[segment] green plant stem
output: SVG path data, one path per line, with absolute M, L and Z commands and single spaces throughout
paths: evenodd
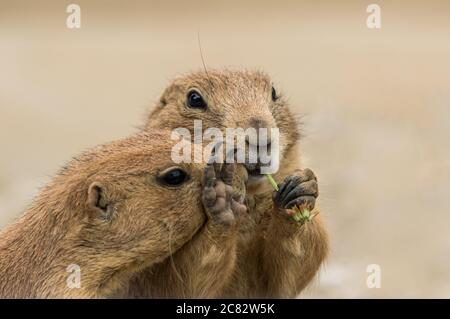
M 266 174 L 266 176 L 269 182 L 274 189 L 275 191 L 279 191 L 279 189 L 278 185 L 274 179 L 271 174 Z

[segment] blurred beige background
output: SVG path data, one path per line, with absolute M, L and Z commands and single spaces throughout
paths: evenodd
M 197 38 L 199 32 L 207 67 L 239 66 L 261 68 L 270 73 L 290 99 L 295 112 L 304 115 L 306 137 L 302 140 L 304 163 L 318 174 L 321 188 L 320 201 L 332 235 L 332 253 L 317 282 L 305 292 L 304 297 L 450 297 L 450 3 L 446 1 L 291 1 L 251 1 L 244 3 L 225 1 L 114 1 L 110 0 L 34 1 L 0 0 L 0 228 L 18 217 L 37 192 L 66 161 L 83 149 L 133 133 L 172 76 L 202 67 Z M 66 29 L 66 6 L 72 2 L 81 5 L 82 29 Z M 374 31 L 366 27 L 366 8 L 372 2 L 381 6 L 382 28 Z M 382 288 L 367 289 L 367 264 L 380 264 L 382 272 Z

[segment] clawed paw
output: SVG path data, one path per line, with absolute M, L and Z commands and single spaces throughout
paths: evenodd
M 203 183 L 203 188 L 202 199 L 205 210 L 209 218 L 214 222 L 226 225 L 231 225 L 235 223 L 237 216 L 246 212 L 247 207 L 243 204 L 244 200 L 244 197 L 238 194 L 233 188 L 233 179 L 236 172 L 236 164 L 232 163 L 230 164 L 226 163 L 222 164 L 218 163 L 207 164 L 204 172 Z
M 305 169 L 300 171 L 299 171 L 297 175 L 293 175 L 286 177 L 282 184 L 279 186 L 279 190 L 273 193 L 273 200 L 276 206 L 283 209 L 288 210 L 298 207 L 302 211 L 306 209 L 311 212 L 314 208 L 316 199 L 319 196 L 317 179 L 313 172 L 309 169 Z

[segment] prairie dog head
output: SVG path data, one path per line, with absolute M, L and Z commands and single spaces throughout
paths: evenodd
M 194 120 L 202 120 L 202 129 L 217 128 L 224 131 L 228 128 L 257 129 L 264 128 L 268 129 L 268 137 L 265 143 L 270 150 L 271 142 L 270 128 L 279 128 L 279 157 L 282 167 L 284 159 L 299 139 L 299 132 L 296 120 L 290 111 L 286 100 L 275 85 L 267 75 L 259 71 L 222 69 L 194 72 L 177 78 L 166 88 L 160 99 L 159 103 L 150 115 L 145 128 L 163 128 L 167 129 L 186 128 L 193 132 L 194 128 Z M 249 183 L 257 183 L 261 178 L 260 165 L 247 163 L 246 167 L 249 174 Z M 259 139 L 257 143 L 262 143 Z
M 174 249 L 180 245 L 180 241 L 188 240 L 204 222 L 200 197 L 202 176 L 204 164 L 173 163 L 171 156 L 173 143 L 168 132 L 160 132 L 152 130 L 115 142 L 103 145 L 77 159 L 74 166 L 68 170 L 76 170 L 86 177 L 82 182 L 81 191 L 86 194 L 84 205 L 89 216 L 87 228 L 92 228 L 88 234 L 96 238 L 90 238 L 96 245 L 105 249 L 113 248 L 113 250 L 140 247 L 145 253 L 146 247 L 157 245 L 168 245 L 170 239 Z

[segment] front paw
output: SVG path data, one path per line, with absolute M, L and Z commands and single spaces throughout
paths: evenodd
M 316 199 L 318 196 L 318 188 L 317 179 L 313 172 L 309 169 L 306 169 L 299 171 L 297 175 L 293 175 L 286 177 L 282 184 L 279 186 L 279 190 L 273 193 L 273 200 L 276 207 L 283 210 L 289 210 L 298 207 L 302 212 L 305 208 L 311 212 L 314 208 Z
M 212 222 L 216 224 L 221 224 L 226 226 L 230 226 L 236 223 L 237 216 L 246 212 L 246 207 L 243 203 L 245 197 L 239 196 L 237 191 L 233 187 L 233 182 L 236 171 L 236 164 L 222 164 L 214 163 L 212 164 L 208 164 L 205 169 L 203 181 L 202 201 L 207 215 Z

